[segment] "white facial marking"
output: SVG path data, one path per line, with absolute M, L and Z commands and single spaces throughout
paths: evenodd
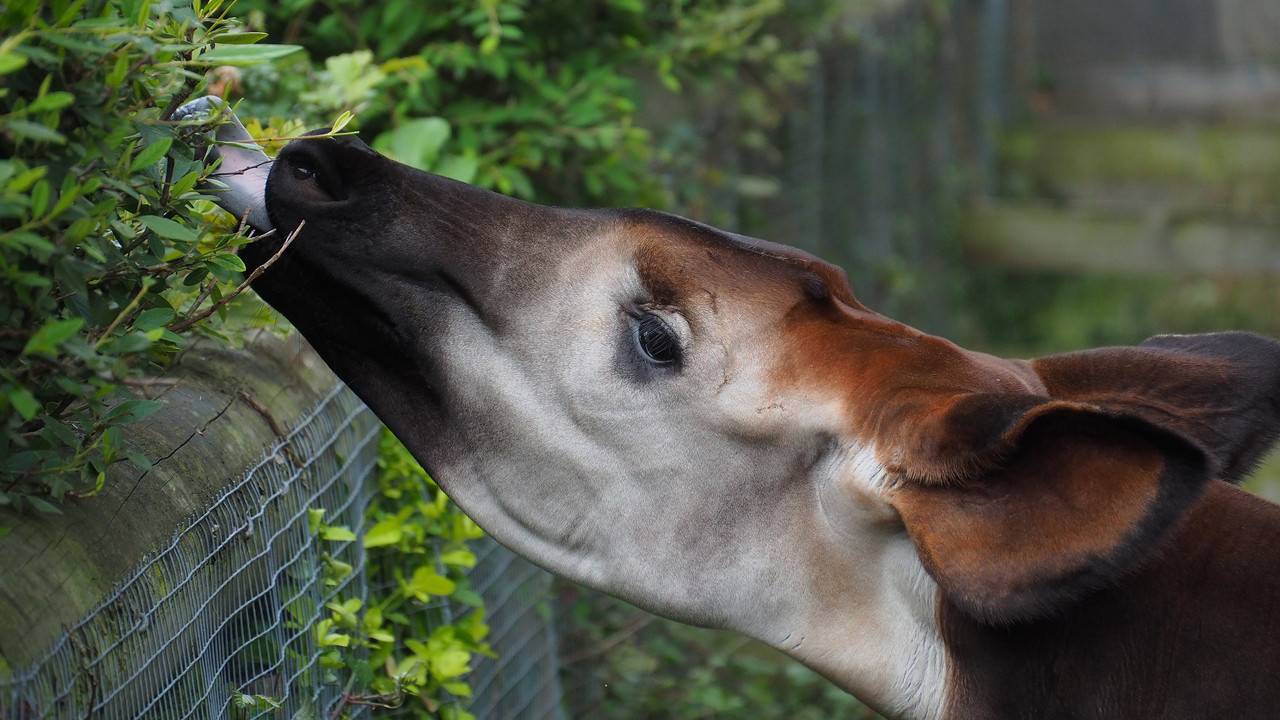
M 824 638 L 793 654 L 887 716 L 895 718 L 940 718 L 946 701 L 946 655 L 936 620 L 937 586 L 924 569 L 902 522 L 887 500 L 895 482 L 868 446 L 851 446 L 835 450 L 822 467 L 816 469 L 821 507 L 841 570 L 847 574 L 842 597 L 828 599 L 816 621 Z

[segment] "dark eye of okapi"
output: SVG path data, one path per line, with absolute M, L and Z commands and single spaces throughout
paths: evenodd
M 678 363 L 681 351 L 677 337 L 665 321 L 655 315 L 646 314 L 639 317 L 635 325 L 635 339 L 638 350 L 650 363 L 660 366 L 670 366 Z

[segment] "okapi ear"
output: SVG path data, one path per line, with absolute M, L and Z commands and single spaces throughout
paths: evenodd
M 1196 499 L 1210 478 L 1205 455 L 1196 444 L 1143 418 L 1109 412 L 1097 407 L 1024 395 L 975 394 L 963 397 L 929 418 L 920 431 L 938 451 L 970 453 L 965 473 L 950 477 L 912 477 L 908 461 L 893 499 L 924 566 L 953 604 L 981 621 L 998 625 L 1051 615 L 1090 590 L 1108 586 L 1149 557 Z M 929 460 L 915 467 L 936 467 Z
M 1280 343 L 1250 333 L 1230 332 L 1213 334 L 1153 337 L 1138 347 L 1101 349 L 1046 357 L 1031 362 L 1052 397 L 1095 404 L 1126 414 L 1133 414 L 1176 431 L 1202 445 L 1212 461 L 1211 471 L 1218 477 L 1235 483 L 1247 475 L 1280 434 Z

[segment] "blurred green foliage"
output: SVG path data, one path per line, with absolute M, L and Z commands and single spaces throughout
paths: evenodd
M 801 77 L 812 56 L 805 50 L 784 46 L 765 26 L 785 8 L 781 0 L 707 0 L 703 2 L 648 4 L 631 0 L 605 0 L 586 4 L 569 0 L 391 1 L 372 5 L 354 0 L 291 0 L 281 3 L 243 0 L 238 7 L 254 25 L 307 48 L 316 61 L 245 72 L 247 115 L 323 119 L 340 110 L 355 111 L 362 134 L 378 149 L 406 163 L 525 199 L 568 205 L 650 205 L 673 209 L 673 177 L 697 166 L 698 158 L 676 150 L 667 153 L 662 139 L 636 124 L 641 89 L 649 84 L 675 88 L 709 85 L 728 77 L 739 80 L 740 97 L 728 100 L 742 111 L 764 104 L 751 89 L 773 87 Z M 762 114 L 755 123 L 777 122 Z
M 762 644 L 734 633 L 696 628 L 655 618 L 644 611 L 599 595 L 564 586 L 561 599 L 572 601 L 562 623 L 561 656 L 569 717 L 647 720 L 722 718 L 809 720 L 873 720 L 879 716 L 823 677 Z

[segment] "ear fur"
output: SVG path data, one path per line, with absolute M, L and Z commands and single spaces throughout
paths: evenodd
M 1032 368 L 1040 375 L 1051 397 L 1090 403 L 1143 418 L 1184 435 L 1204 448 L 1212 461 L 1211 472 L 1221 479 L 1236 483 L 1249 473 L 1280 434 L 1280 343 L 1246 332 L 1228 332 L 1197 335 L 1154 336 L 1137 347 L 1110 348 L 1051 356 L 1032 361 Z
M 1089 590 L 1110 585 L 1151 555 L 1210 479 L 1206 457 L 1199 447 L 1179 435 L 1139 418 L 1081 404 L 1028 396 L 982 394 L 965 397 L 929 422 L 922 431 L 940 452 L 967 446 L 970 472 L 943 479 L 905 476 L 893 499 L 925 567 L 948 598 L 962 610 L 987 623 L 1006 624 L 1047 616 Z
M 900 477 L 893 500 L 924 564 L 948 598 L 969 615 L 990 623 L 1014 623 L 1054 613 L 1078 595 L 1113 583 L 1151 556 L 1212 479 L 1239 480 L 1280 435 L 1280 343 L 1244 332 L 1188 336 L 1156 336 L 1138 347 L 1110 348 L 1044 357 L 1029 363 L 1045 386 L 1046 394 L 973 392 L 931 402 L 913 401 L 909 411 L 916 420 L 909 440 L 896 445 L 890 468 Z

